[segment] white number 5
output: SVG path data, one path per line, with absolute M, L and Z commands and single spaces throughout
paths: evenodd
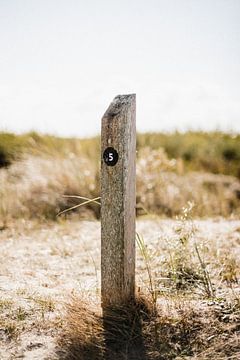
M 113 161 L 114 157 L 113 159 L 113 153 L 109 153 L 109 161 Z

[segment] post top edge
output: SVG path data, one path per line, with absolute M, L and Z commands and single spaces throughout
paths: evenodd
M 136 94 L 122 94 L 124 95 L 119 95 L 115 96 L 115 97 L 112 102 L 113 105 L 120 104 L 127 104 L 133 102 L 137 101 L 136 100 Z
M 133 93 L 129 94 L 120 94 L 116 96 L 115 96 L 114 100 L 117 99 L 127 98 L 131 98 L 136 97 L 136 93 Z
M 127 94 L 125 95 L 117 95 L 110 104 L 108 108 L 103 116 L 102 120 L 114 117 L 122 111 L 122 109 L 130 106 L 135 106 L 136 102 L 136 94 Z

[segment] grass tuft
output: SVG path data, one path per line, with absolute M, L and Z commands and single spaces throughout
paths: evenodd
M 190 302 L 181 302 L 181 299 L 173 300 L 165 300 L 167 311 L 159 304 L 157 308 L 157 314 L 151 311 L 152 299 L 145 300 L 132 306 L 128 304 L 124 307 L 111 309 L 101 315 L 101 309 L 97 306 L 93 307 L 88 303 L 84 303 L 80 298 L 73 298 L 68 306 L 62 332 L 58 341 L 59 348 L 58 353 L 59 359 L 72 360 L 106 360 L 110 359 L 121 360 L 127 359 L 131 360 L 162 360 L 183 358 L 202 359 L 222 359 L 226 358 L 237 359 L 240 353 L 239 344 L 240 337 L 239 332 L 239 326 L 233 316 L 239 316 L 237 309 L 231 308 L 232 317 L 228 317 L 227 323 L 223 313 L 229 312 L 229 308 L 220 307 L 217 303 L 211 306 L 203 305 L 198 309 L 194 309 Z

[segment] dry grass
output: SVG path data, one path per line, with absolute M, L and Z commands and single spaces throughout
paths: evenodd
M 240 290 L 239 286 L 240 270 L 240 241 L 239 220 L 190 220 L 190 204 L 179 219 L 174 221 L 169 219 L 141 220 L 137 221 L 137 231 L 144 238 L 145 256 L 138 248 L 137 255 L 136 278 L 138 296 L 144 296 L 150 305 L 123 309 L 119 312 L 110 312 L 107 323 L 103 321 L 100 305 L 99 277 L 100 273 L 100 223 L 95 221 L 89 222 L 70 221 L 57 223 L 40 224 L 31 222 L 18 223 L 0 233 L 0 270 L 1 274 L 0 279 L 0 358 L 8 360 L 20 357 L 43 359 L 97 359 L 126 359 L 126 353 L 136 359 L 238 359 L 239 355 L 240 319 Z M 214 295 L 209 294 L 204 273 L 208 275 L 214 290 Z M 203 265 L 200 262 L 194 246 L 196 242 Z M 63 314 L 63 305 L 68 302 L 66 314 Z M 152 288 L 149 283 L 149 270 L 151 274 Z M 119 343 L 120 334 L 124 341 Z M 115 336 L 109 340 L 109 333 Z M 56 337 L 58 341 L 58 347 L 56 351 Z M 111 324 L 113 330 L 107 330 Z
M 84 303 L 80 298 L 74 297 L 67 306 L 63 329 L 58 341 L 60 359 L 75 360 L 105 359 L 127 360 L 206 359 L 239 359 L 240 353 L 240 296 L 238 282 L 240 274 L 240 269 L 238 265 L 239 253 L 238 236 L 234 248 L 235 254 L 229 252 L 230 243 L 213 242 L 208 244 L 197 235 L 198 230 L 191 218 L 192 207 L 190 203 L 185 209 L 173 228 L 170 238 L 161 239 L 160 246 L 150 246 L 138 235 L 140 263 L 139 275 L 142 280 L 139 290 L 148 291 L 143 297 L 138 295 L 136 304 L 128 304 L 124 307 L 111 309 L 101 312 L 100 305 L 93 302 Z M 229 255 L 229 259 L 222 260 L 224 255 Z
M 81 195 L 88 198 L 95 198 L 99 196 L 99 165 L 91 161 L 86 157 L 79 157 L 73 153 L 67 156 L 29 156 L 15 163 L 8 168 L 0 169 L 0 226 L 4 227 L 13 219 L 19 218 L 32 219 L 55 219 L 58 212 L 79 203 L 78 199 L 62 197 L 65 195 Z M 155 214 L 173 217 L 181 213 L 182 208 L 188 201 L 195 202 L 193 216 L 237 216 L 240 212 L 240 203 L 239 199 L 240 189 L 239 181 L 235 177 L 202 173 L 189 173 L 183 174 L 182 160 L 170 160 L 162 149 L 154 150 L 145 147 L 138 153 L 137 172 L 137 214 Z M 91 203 L 86 206 L 78 209 L 73 213 L 65 215 L 68 216 L 77 215 L 81 217 L 99 217 L 100 209 L 98 205 Z
M 81 195 L 91 199 L 99 196 L 99 158 L 98 139 L 57 139 L 53 137 L 42 137 L 35 133 L 19 138 L 6 134 L 0 137 L 0 156 L 5 167 L 0 169 L 0 285 L 0 358 L 7 359 L 22 357 L 41 359 L 91 360 L 124 359 L 148 360 L 187 359 L 240 359 L 240 227 L 237 219 L 240 213 L 240 181 L 229 173 L 239 176 L 239 152 L 238 137 L 197 134 L 165 136 L 140 136 L 137 160 L 137 214 L 148 216 L 137 223 L 139 244 L 136 273 L 138 300 L 135 304 L 102 312 L 99 302 L 100 248 L 100 226 L 98 222 L 77 222 L 79 218 L 99 218 L 99 206 L 92 203 L 56 218 L 57 213 L 77 204 L 80 200 L 63 195 Z M 70 299 L 64 317 L 61 316 L 62 300 Z M 229 219 L 201 220 L 195 219 L 210 216 L 224 216 Z M 150 214 L 163 216 L 165 220 L 156 217 L 150 221 Z M 195 143 L 204 145 L 201 149 L 193 147 Z M 58 341 L 57 352 L 53 344 L 56 337 Z M 213 152 L 209 143 L 209 139 L 214 142 Z M 160 138 L 166 150 L 159 147 Z M 165 219 L 177 216 L 177 220 Z
M 191 301 L 187 299 L 160 298 L 156 314 L 151 311 L 151 302 L 145 300 L 135 307 L 127 306 L 123 309 L 114 309 L 106 316 L 101 315 L 99 306 L 92 308 L 89 304 L 85 304 L 78 298 L 74 298 L 68 307 L 62 332 L 58 342 L 59 348 L 58 355 L 60 359 L 75 360 L 104 360 L 108 359 L 123 360 L 149 360 L 186 359 L 239 359 L 240 353 L 240 308 L 237 302 L 229 304 L 222 302 L 211 303 L 207 302 L 198 307 Z
M 139 151 L 137 169 L 137 196 L 138 206 L 144 208 L 148 212 L 156 214 L 164 214 L 171 217 L 181 214 L 182 208 L 190 201 L 196 205 L 193 210 L 193 215 L 203 217 L 215 216 L 219 215 L 224 216 L 228 216 L 234 213 L 239 214 L 239 194 L 240 186 L 239 182 L 236 178 L 228 176 L 197 172 L 184 173 L 182 160 L 170 160 L 162 149 L 156 150 L 152 150 L 149 148 L 144 148 Z
M 217 174 L 233 175 L 240 178 L 240 170 L 239 166 L 240 156 L 240 135 L 235 133 L 211 132 L 195 132 L 189 131 L 185 133 L 174 132 L 172 133 L 152 133 L 138 134 L 137 139 L 137 146 L 138 150 L 147 147 L 157 151 L 162 146 L 169 158 L 178 159 L 182 160 L 185 170 L 190 170 L 206 172 Z M 22 135 L 18 135 L 0 132 L 0 167 L 9 165 L 26 154 L 38 155 L 65 156 L 72 153 L 80 157 L 86 157 L 92 162 L 96 163 L 100 155 L 100 137 L 84 139 L 70 138 L 63 138 L 31 132 Z
M 65 198 L 61 195 L 68 194 L 76 194 L 83 193 L 88 197 L 94 197 L 97 191 L 97 176 L 93 164 L 89 163 L 86 158 L 79 159 L 73 154 L 66 158 L 57 157 L 53 158 L 49 157 L 29 157 L 24 160 L 17 162 L 7 169 L 0 170 L 0 178 L 1 184 L 0 191 L 1 203 L 0 210 L 2 222 L 6 223 L 13 219 L 19 218 L 32 219 L 55 219 L 58 212 L 76 203 L 76 200 Z M 87 212 L 88 208 L 95 212 L 98 217 L 99 210 L 97 206 L 91 205 L 85 209 L 86 216 L 90 216 L 92 212 Z
M 117 359 L 145 359 L 145 350 L 142 337 L 142 326 L 141 319 L 151 318 L 152 310 L 151 303 L 142 298 L 138 299 L 135 304 L 126 304 L 125 306 L 110 308 L 104 310 L 104 315 L 102 315 L 102 310 L 96 305 L 85 303 L 80 299 L 75 297 L 67 307 L 67 315 L 63 327 L 63 331 L 58 341 L 60 350 L 58 352 L 61 359 L 77 359 L 81 360 L 86 359 Z
M 239 158 L 240 160 L 239 135 L 234 135 L 218 133 L 189 133 L 183 134 L 139 134 L 138 139 L 137 170 L 137 214 L 155 214 L 163 216 L 172 217 L 180 214 L 182 209 L 188 201 L 195 203 L 193 215 L 198 217 L 221 216 L 238 216 L 240 212 Z M 77 204 L 79 200 L 72 198 L 63 198 L 62 195 L 79 195 L 89 198 L 95 198 L 99 196 L 100 190 L 99 172 L 100 168 L 100 143 L 99 138 L 85 139 L 66 139 L 32 133 L 19 136 L 0 132 L 0 228 L 4 228 L 13 219 L 20 218 L 31 219 L 55 219 L 58 212 Z M 92 203 L 82 208 L 78 208 L 74 213 L 86 218 L 92 217 L 99 218 L 99 207 Z

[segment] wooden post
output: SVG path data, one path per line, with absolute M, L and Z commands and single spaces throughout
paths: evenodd
M 101 281 L 102 303 L 103 307 L 122 305 L 134 299 L 135 293 L 135 235 L 136 171 L 135 159 L 136 155 L 136 97 L 134 93 L 130 95 L 120 95 L 115 98 L 105 113 L 102 119 L 101 154 L 102 154 L 101 169 Z

